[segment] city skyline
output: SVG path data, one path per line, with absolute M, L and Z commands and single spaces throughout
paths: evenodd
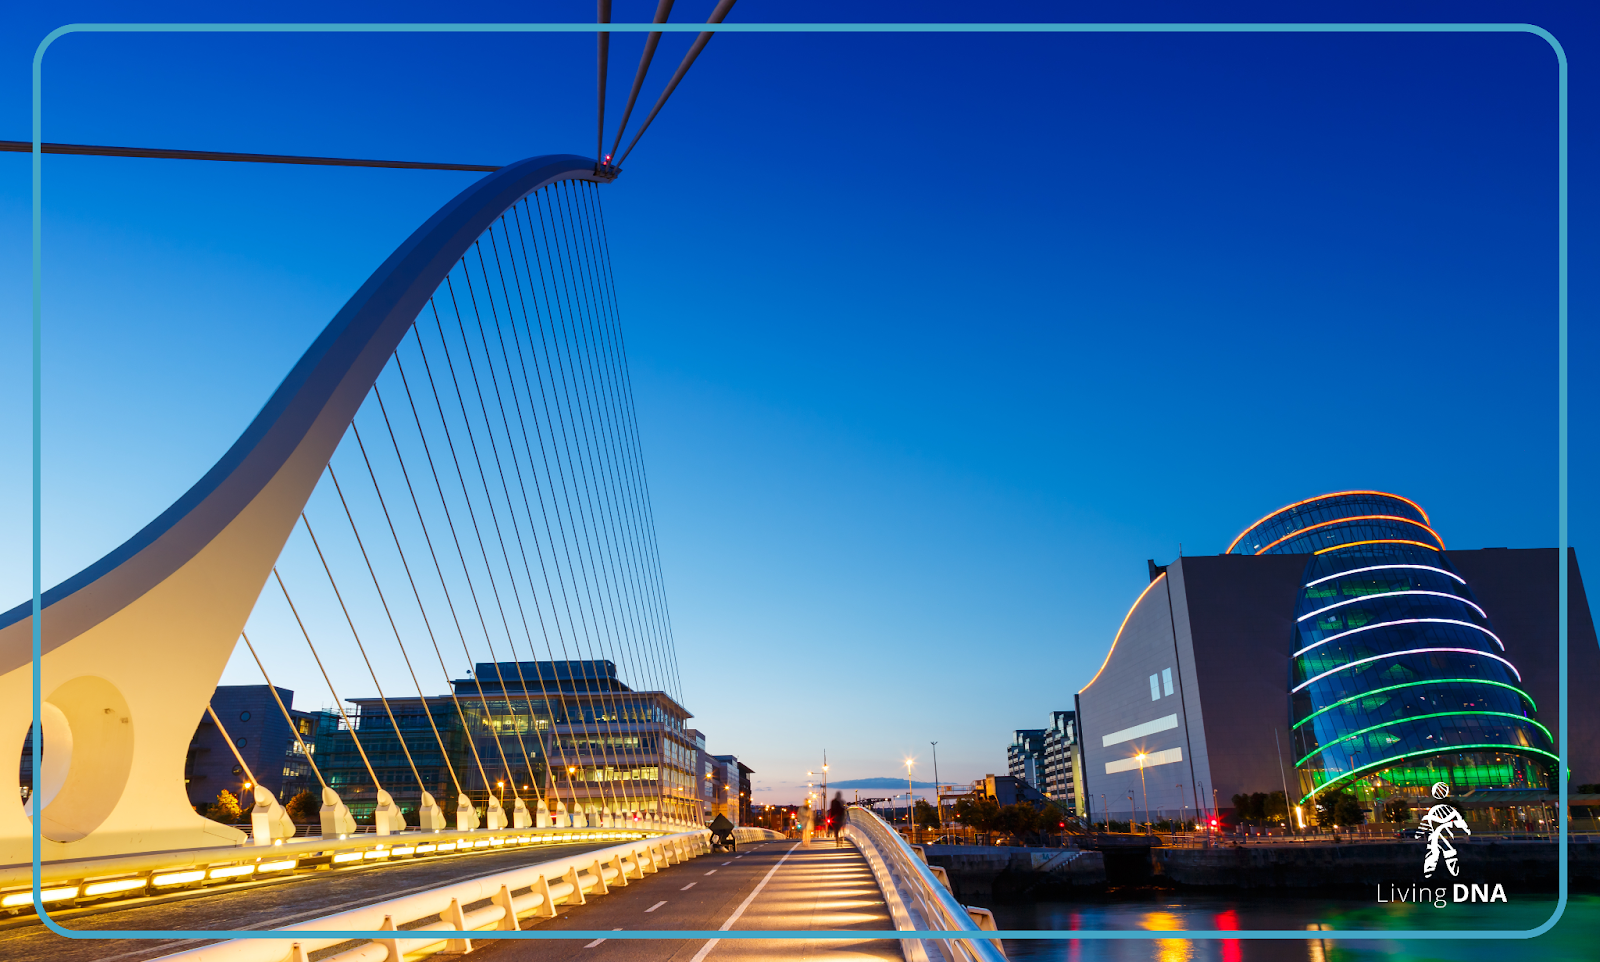
M 835 780 L 933 774 L 931 740 L 946 784 L 1004 772 L 1009 733 L 1071 707 L 1148 578 L 1144 560 L 1219 554 L 1257 518 L 1302 499 L 1349 488 L 1389 490 L 1425 505 L 1450 548 L 1555 545 L 1554 90 L 1549 48 L 1534 37 L 808 37 L 718 37 L 603 201 L 688 711 L 712 750 L 749 761 L 758 803 L 793 803 L 827 748 Z M 320 328 L 397 241 L 478 175 L 54 157 L 45 158 L 46 588 L 94 560 L 162 510 L 220 456 Z M 155 38 L 69 37 L 50 52 L 47 140 L 488 162 L 592 147 L 592 38 Z M 1582 564 L 1593 538 L 1594 340 L 1574 301 L 1571 536 Z M 6 282 L 26 292 L 28 157 L 3 154 Z M 262 611 L 258 629 L 283 647 L 268 669 L 308 707 L 332 695 L 294 653 L 280 616 Z M 6 410 L 26 411 L 27 296 L 6 304 Z M 495 121 L 519 68 L 559 95 L 515 131 Z M 3 608 L 26 599 L 29 559 L 17 549 L 0 559 Z M 426 87 L 488 49 L 491 79 Z M 17 18 L 8 62 L 23 64 L 44 22 Z M 25 463 L 0 473 L 0 492 L 15 505 L 29 497 Z M 14 510 L 3 524 L 6 544 L 26 545 L 27 519 Z M 11 450 L 27 450 L 26 417 L 0 427 Z M 224 684 L 263 683 L 237 653 Z M 800 19 L 800 8 L 778 5 L 733 16 Z M 930 19 L 931 11 L 883 4 L 883 19 Z M 1032 128 L 1036 143 L 1015 160 L 1008 135 Z M 819 94 L 802 79 L 817 57 L 828 67 Z M 2 114 L 21 137 L 27 115 L 19 100 Z M 618 5 L 616 19 L 648 19 L 649 8 Z M 1574 284 L 1593 280 L 1574 248 Z M 665 38 L 663 63 L 689 40 Z M 619 64 L 639 41 L 616 39 Z

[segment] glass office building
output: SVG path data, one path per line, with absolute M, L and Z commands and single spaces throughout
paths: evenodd
M 1363 798 L 1400 795 L 1425 796 L 1433 782 L 1484 788 L 1553 788 L 1557 761 L 1550 733 L 1533 718 L 1536 708 L 1483 607 L 1446 557 L 1444 544 L 1420 505 L 1401 497 L 1371 490 L 1324 495 L 1280 509 L 1246 529 L 1229 548 L 1229 555 L 1309 555 L 1297 597 L 1289 680 L 1289 722 L 1301 799 L 1346 786 Z

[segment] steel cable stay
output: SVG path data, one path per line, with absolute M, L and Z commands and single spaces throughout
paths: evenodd
M 618 610 L 618 594 L 614 584 L 615 578 L 614 556 L 608 557 L 602 553 L 606 563 L 594 563 L 594 541 L 598 540 L 608 548 L 615 549 L 607 537 L 596 537 L 596 531 L 599 527 L 598 523 L 589 526 L 587 517 L 582 516 L 584 521 L 584 533 L 592 564 L 600 573 L 602 584 L 602 592 L 612 610 L 615 620 L 619 622 L 629 621 Z M 598 516 L 599 512 L 595 512 L 593 488 L 588 479 L 588 469 L 579 460 L 575 472 L 583 481 L 586 495 L 590 504 L 589 513 Z M 593 449 L 592 432 L 584 432 L 584 446 L 592 461 Z M 571 352 L 570 337 L 566 337 L 562 330 L 563 337 L 568 358 Z M 660 785 L 663 780 L 658 769 L 658 807 L 661 801 Z M 626 636 L 631 640 L 635 633 L 634 628 L 630 623 Z M 562 313 L 558 310 L 552 312 L 552 327 L 555 328 L 555 318 Z M 569 361 L 563 364 L 563 378 L 566 370 L 575 366 Z M 570 398 L 570 383 L 566 387 Z M 576 422 L 580 416 L 575 414 L 573 418 Z M 557 393 L 558 403 L 561 395 Z
M 573 321 L 579 314 L 578 304 L 581 298 L 573 298 L 573 291 L 576 285 L 562 270 L 562 286 L 568 308 L 564 311 L 557 311 L 552 319 L 552 331 L 557 332 L 558 343 L 562 344 L 563 351 L 554 355 L 560 361 L 565 354 L 566 362 L 562 364 L 562 386 L 568 400 L 568 406 L 579 412 L 574 418 L 581 416 L 582 406 L 574 397 L 571 382 L 578 378 L 578 364 L 571 362 L 573 347 L 571 333 Z M 550 229 L 554 229 L 556 239 L 551 247 L 560 248 L 560 236 L 565 228 L 565 218 L 560 217 L 560 210 L 552 203 L 550 210 Z M 585 490 L 589 490 L 589 472 L 580 465 Z M 555 322 L 555 316 L 560 320 L 560 329 Z M 564 267 L 566 259 L 564 255 L 560 260 Z M 574 374 L 568 377 L 568 370 L 573 370 Z M 571 241 L 568 237 L 568 248 L 571 248 Z M 592 500 L 592 491 L 588 492 Z
M 507 568 L 507 573 L 511 576 L 511 586 L 516 603 L 520 612 L 522 609 L 520 594 L 515 583 L 514 573 L 511 568 L 509 554 L 499 520 L 498 513 L 495 509 L 480 451 L 467 409 L 456 370 L 443 327 L 435 306 L 434 311 L 446 363 L 460 406 L 464 427 L 484 491 L 490 516 Z M 500 463 L 498 446 L 493 437 L 492 427 L 488 421 L 486 405 L 476 371 L 476 366 L 471 357 L 470 344 L 467 338 L 464 322 L 461 318 L 459 304 L 454 292 L 454 286 L 447 277 L 446 286 L 451 298 L 463 344 L 464 353 L 478 398 L 480 410 L 484 413 L 487 436 L 498 467 Z M 482 540 L 482 531 L 477 522 L 465 478 L 462 473 L 453 443 L 451 441 L 450 448 L 471 520 L 477 536 L 480 550 L 496 602 L 501 608 L 502 620 L 510 643 L 514 637 L 500 601 L 500 594 L 494 578 L 493 568 Z M 531 644 L 531 633 L 528 629 L 524 610 L 522 620 Z M 462 263 L 464 277 L 469 283 L 470 294 L 470 278 L 467 274 L 464 259 Z M 503 675 L 500 679 L 503 693 L 506 692 Z M 497 675 L 501 674 L 497 658 L 495 662 Z M 477 314 L 475 294 L 473 295 L 474 313 Z M 503 485 L 504 485 L 503 468 L 499 468 Z M 446 426 L 446 437 L 449 442 L 449 432 Z M 444 413 L 441 407 L 441 419 Z M 426 368 L 426 360 L 424 354 L 424 363 Z
M 620 166 L 633 149 L 684 77 L 695 60 L 715 33 L 711 31 L 706 31 L 699 34 L 676 71 L 664 89 L 656 103 L 641 125 L 627 149 L 616 162 L 616 166 Z M 707 21 L 708 25 L 721 23 L 734 4 L 735 0 L 720 0 Z
M 502 598 L 486 548 L 483 542 L 483 533 L 472 504 L 472 500 L 444 415 L 442 404 L 439 404 L 439 411 L 445 431 L 445 435 L 456 471 L 472 526 L 485 567 L 490 587 L 507 639 L 515 659 L 514 634 L 511 629 Z M 429 304 L 433 309 L 451 378 L 462 413 L 469 441 L 479 473 L 480 481 L 484 482 L 485 493 L 488 494 L 486 479 L 475 436 L 466 413 L 466 408 L 442 326 L 435 305 Z M 494 650 L 493 639 L 479 605 L 480 623 L 484 630 L 486 643 L 489 649 L 491 661 L 501 685 L 501 695 L 506 701 L 507 712 L 513 719 L 512 723 L 513 731 L 523 751 L 525 760 L 527 759 L 526 747 L 520 731 L 516 727 L 511 699 L 503 677 L 500 660 Z M 514 827 L 524 827 L 522 823 L 532 824 L 533 815 L 526 810 L 520 797 L 516 795 L 515 783 L 512 784 L 516 803 L 516 810 L 513 815 Z M 514 599 L 525 631 L 531 640 L 531 632 L 527 624 L 526 614 L 520 595 L 513 578 L 511 585 Z M 500 532 L 499 519 L 491 498 L 488 502 L 489 511 L 503 554 L 505 549 L 503 536 Z M 471 574 L 467 574 L 469 589 L 473 591 L 474 604 L 478 603 L 476 592 L 472 589 Z M 533 765 L 528 760 L 530 782 L 533 776 Z M 481 681 L 475 672 L 474 677 L 482 694 Z M 423 353 L 424 367 L 428 369 L 426 355 Z M 436 387 L 434 392 L 437 405 L 439 401 Z M 463 554 L 463 570 L 466 571 L 466 562 Z M 430 385 L 433 384 L 431 370 L 429 372 Z M 454 305 L 453 287 L 450 294 Z M 452 526 L 453 537 L 456 532 Z M 459 307 L 457 310 L 459 324 Z M 446 281 L 448 287 L 449 281 L 447 276 Z
M 465 353 L 472 378 L 476 395 L 479 401 L 479 410 L 483 416 L 486 432 L 495 461 L 498 475 L 519 548 L 520 554 L 529 577 L 529 588 L 534 589 L 531 576 L 531 568 L 528 564 L 525 546 L 521 535 L 514 502 L 511 497 L 508 483 L 505 477 L 504 464 L 499 455 L 498 445 L 495 440 L 492 420 L 489 415 L 482 388 L 482 380 L 478 374 L 475 362 L 473 362 L 470 342 L 463 327 L 461 331 Z M 463 273 L 473 305 L 475 320 L 484 354 L 490 382 L 494 389 L 498 408 L 506 433 L 509 454 L 519 479 L 519 484 L 524 490 L 524 503 L 527 503 L 525 487 L 516 453 L 515 440 L 510 430 L 509 421 L 505 411 L 504 397 L 500 389 L 499 376 L 495 373 L 494 353 L 489 345 L 475 291 L 473 290 L 471 274 L 464 263 Z M 505 362 L 509 377 L 509 356 L 505 350 L 503 332 L 500 324 L 499 313 L 493 302 L 493 293 L 480 243 L 474 246 L 479 256 L 479 265 L 484 279 L 485 295 L 489 302 L 492 319 L 497 331 L 497 340 L 501 346 L 502 358 Z M 509 554 L 505 552 L 503 534 L 501 540 L 502 551 L 514 586 L 515 578 L 510 561 Z M 622 791 L 621 811 L 628 811 L 629 796 L 626 791 Z M 504 290 L 507 298 L 506 309 L 510 320 L 509 290 Z M 619 792 L 614 787 L 612 793 L 614 800 Z M 488 236 L 493 240 L 492 229 Z M 530 512 L 529 521 L 531 527 L 532 519 Z M 497 535 L 500 529 L 497 523 Z M 501 274 L 503 287 L 503 270 Z M 486 483 L 485 488 L 487 495 L 488 491 Z M 514 390 L 514 382 L 510 383 Z M 482 467 L 480 459 L 480 472 Z
M 328 790 L 329 786 L 315 762 L 313 750 L 305 742 L 297 724 L 279 695 L 264 665 L 245 632 L 241 632 L 240 637 L 245 643 L 263 676 L 269 691 L 293 734 L 302 754 L 306 758 L 323 789 Z
M 403 733 L 386 696 L 335 578 L 307 517 L 302 510 L 301 521 L 305 528 L 364 662 L 408 764 L 419 786 L 418 822 L 433 831 L 444 826 L 443 816 L 421 775 L 405 741 Z M 378 804 L 374 812 L 374 821 L 380 834 L 403 831 L 405 826 L 403 813 L 388 794 L 378 787 Z
M 614 267 L 609 250 L 608 234 L 605 228 L 603 208 L 596 193 L 594 206 L 598 224 L 598 234 L 607 269 L 607 285 L 613 310 L 613 329 L 611 342 L 616 356 L 615 365 L 626 402 L 622 406 L 629 428 L 626 435 L 632 443 L 633 462 L 640 493 L 629 502 L 643 512 L 648 527 L 650 556 L 653 563 L 650 567 L 656 594 L 661 606 L 661 617 L 669 648 L 669 663 L 677 680 L 676 695 L 681 701 L 682 683 L 665 590 L 663 571 L 646 470 L 644 466 L 637 415 L 637 403 L 633 390 L 624 339 L 621 332 L 617 303 Z
M 405 647 L 401 634 L 368 553 L 365 544 L 331 462 L 327 468 L 329 478 L 332 483 L 372 581 L 379 600 L 396 641 L 409 674 L 415 685 L 423 715 L 427 720 L 440 751 L 442 761 L 458 794 L 461 794 L 460 781 L 450 760 L 449 753 L 433 719 L 432 713 Z M 429 831 L 442 829 L 444 825 L 442 811 L 438 810 L 436 801 L 425 788 L 419 809 L 419 822 L 422 828 Z M 364 460 L 368 457 L 357 433 L 355 438 Z M 437 812 L 439 820 L 437 825 L 432 824 L 432 815 Z M 398 736 L 399 726 L 390 710 L 391 721 L 395 723 Z M 352 424 L 353 434 L 356 427 Z M 375 686 L 377 681 L 374 675 Z M 386 711 L 388 706 L 385 700 Z
M 445 683 L 486 791 L 490 783 L 469 722 L 453 685 L 430 619 L 426 615 L 426 608 L 409 565 L 404 562 L 404 552 L 392 519 L 385 506 L 385 515 L 404 565 Z M 394 429 L 381 396 L 381 390 L 374 384 L 373 393 L 390 439 L 431 560 L 439 578 L 449 612 L 459 631 L 460 626 L 439 559 L 431 538 Z M 457 799 L 457 828 L 466 830 L 476 828 L 480 823 L 476 807 L 464 791 Z M 397 349 L 392 358 L 398 369 L 399 357 Z M 379 488 L 374 474 L 374 489 Z M 415 406 L 413 400 L 410 404 L 415 415 Z
M 560 403 L 562 391 L 556 392 L 554 406 L 550 400 L 550 395 L 540 388 L 547 412 L 547 422 L 551 423 L 552 444 L 556 449 L 556 475 L 561 479 L 562 495 L 561 499 L 567 505 L 567 517 L 578 517 L 573 525 L 572 540 L 578 540 L 577 528 L 581 523 L 584 528 L 584 543 L 580 545 L 577 555 L 577 574 L 582 578 L 583 594 L 579 597 L 587 596 L 591 614 L 597 609 L 591 575 L 589 569 L 592 565 L 592 545 L 588 544 L 587 520 L 579 508 L 574 508 L 572 487 L 574 482 L 568 477 L 573 462 L 571 435 L 574 429 L 569 429 L 567 412 Z M 541 286 L 545 294 L 546 314 L 550 315 L 552 328 L 557 316 L 563 313 L 560 307 L 560 299 L 552 300 L 549 293 L 550 289 L 544 282 L 544 261 L 540 260 Z M 540 327 L 541 341 L 545 346 L 545 363 L 553 387 L 558 380 L 550 362 L 552 354 L 541 316 Z M 561 527 L 564 549 L 568 559 L 569 570 L 573 567 L 573 549 L 564 523 Z M 547 239 L 545 258 L 550 260 L 551 280 L 558 276 L 554 255 Z M 555 425 L 559 425 L 561 437 L 559 445 L 555 443 Z M 583 549 L 587 545 L 590 549 L 590 558 L 586 564 Z M 585 636 L 586 643 L 593 644 L 589 637 L 586 621 Z M 590 680 L 585 672 L 585 684 L 590 686 Z M 553 419 L 548 416 L 553 408 L 555 415 Z M 560 381 L 565 386 L 564 370 Z M 561 455 L 563 450 L 567 454 L 564 462 Z M 536 369 L 538 353 L 535 350 Z M 606 631 L 610 631 L 608 618 Z M 558 522 L 562 516 L 558 510 Z M 580 614 L 583 609 L 580 602 L 579 608 Z M 564 270 L 559 273 L 564 277 Z
M 500 260 L 498 243 L 491 229 L 488 233 L 497 266 L 497 272 L 501 281 L 502 291 L 506 299 L 508 323 L 515 319 L 510 306 L 510 295 L 504 279 L 504 267 Z M 480 266 L 484 274 L 486 293 L 490 300 L 491 314 L 497 330 L 497 340 L 501 343 L 504 354 L 504 337 L 500 327 L 498 313 L 494 308 L 492 301 L 492 286 L 488 278 L 487 265 L 482 256 L 481 243 L 478 247 Z M 484 348 L 491 370 L 491 380 L 496 386 L 497 399 L 504 419 L 504 405 L 499 393 L 498 381 L 493 372 L 493 357 L 484 337 Z M 617 647 L 618 661 L 625 673 L 639 677 L 633 673 L 630 667 L 630 658 L 624 656 L 625 648 L 619 643 Z M 618 699 L 614 696 L 613 701 L 617 725 L 623 723 L 625 713 L 615 708 Z M 614 745 L 613 757 L 620 756 L 625 745 L 625 740 Z M 509 364 L 507 370 L 508 382 L 514 393 L 515 401 L 515 382 L 510 380 Z M 615 618 L 615 602 L 614 597 L 611 601 Z M 480 336 L 483 332 L 480 316 L 479 320 Z M 512 254 L 508 239 L 508 257 Z M 619 759 L 617 768 L 621 771 L 622 767 Z M 509 440 L 509 425 L 507 425 L 508 439 Z
M 651 623 L 654 629 L 652 633 L 658 646 L 664 644 L 660 620 L 660 611 L 657 605 L 655 596 L 657 587 L 648 575 L 645 575 L 645 587 L 650 601 Z M 637 515 L 638 505 L 634 502 L 638 496 L 637 479 L 634 475 L 631 459 L 619 457 L 626 466 L 631 497 L 623 500 L 628 502 L 630 510 L 630 520 L 635 527 L 636 538 L 643 533 L 638 529 L 639 519 Z M 675 697 L 681 699 L 681 686 L 666 684 L 665 689 L 673 693 Z M 655 574 L 648 560 L 644 560 L 640 563 L 646 571 Z M 609 372 L 615 377 L 615 368 L 607 351 Z M 600 243 L 604 243 L 603 228 L 595 232 Z M 619 436 L 625 437 L 627 433 L 625 426 L 617 432 Z M 596 378 L 610 386 L 611 378 Z M 648 551 L 644 551 L 644 555 L 648 559 Z M 624 450 L 629 446 L 624 442 Z M 622 378 L 615 378 L 619 383 Z
M 529 340 L 529 353 L 533 355 L 535 376 L 540 385 L 540 396 L 546 412 L 546 424 L 550 433 L 550 445 L 546 445 L 542 431 L 538 431 L 536 407 L 532 404 L 533 388 L 527 377 L 527 359 L 523 356 L 519 338 L 515 338 L 515 329 L 513 325 L 513 339 L 517 346 L 524 382 L 530 401 L 530 411 L 534 413 L 536 432 L 539 438 L 541 457 L 544 462 L 546 479 L 551 487 L 551 500 L 557 504 L 556 524 L 551 527 L 546 516 L 546 534 L 551 544 L 552 556 L 556 558 L 558 582 L 562 587 L 563 598 L 569 610 L 570 621 L 571 598 L 566 587 L 566 580 L 562 577 L 559 559 L 563 552 L 568 559 L 568 569 L 572 569 L 571 550 L 566 521 L 559 508 L 562 499 L 556 490 L 556 479 L 561 478 L 563 490 L 566 490 L 565 473 L 560 456 L 560 447 L 556 442 L 556 416 L 552 415 L 552 408 L 544 382 L 544 373 L 539 370 L 538 355 L 534 349 L 532 331 L 525 313 L 524 324 Z M 549 307 L 548 287 L 542 260 L 539 261 L 540 289 L 544 290 L 547 311 Z M 524 238 L 524 270 L 528 272 L 530 292 L 534 291 L 531 271 L 526 267 L 530 258 L 526 256 L 526 242 Z M 538 298 L 535 293 L 531 298 L 535 302 L 536 313 L 542 332 L 544 312 L 537 310 Z M 564 550 L 557 552 L 553 532 L 559 529 Z M 550 464 L 550 447 L 556 448 L 556 462 L 554 470 Z M 593 687 L 585 671 L 584 675 L 585 687 L 592 691 Z M 540 489 L 541 513 L 546 511 L 542 490 Z M 570 496 L 567 496 L 568 515 L 571 511 Z M 580 602 L 579 611 L 581 616 L 582 607 Z
M 335 705 L 373 782 L 380 808 L 387 802 L 387 809 L 397 814 L 398 810 L 385 792 L 365 751 L 356 728 L 351 722 L 306 627 L 275 565 L 272 572 L 321 673 L 334 699 Z M 335 830 L 331 833 L 327 830 L 329 818 L 324 816 L 324 835 L 335 834 L 343 835 L 356 833 L 356 823 L 347 806 L 330 787 L 324 787 L 323 810 L 333 807 L 332 822 Z M 375 822 L 380 834 L 387 834 L 390 824 L 387 818 L 378 818 L 375 808 Z
M 509 360 L 507 366 L 507 381 L 513 392 L 514 406 L 518 414 L 519 430 L 523 437 L 523 446 L 529 460 L 530 473 L 533 477 L 535 490 L 540 506 L 540 513 L 545 523 L 546 538 L 550 541 L 552 559 L 558 559 L 553 532 L 557 526 L 551 524 L 543 489 L 539 484 L 537 467 L 533 462 L 532 445 L 528 438 L 527 420 L 530 416 L 534 422 L 534 432 L 539 441 L 541 459 L 545 466 L 545 479 L 551 486 L 551 499 L 556 501 L 555 480 L 555 471 L 551 470 L 549 451 L 539 424 L 537 407 L 534 403 L 532 383 L 527 374 L 528 363 L 514 320 L 514 316 L 508 312 L 508 321 L 511 321 L 512 342 L 516 349 L 519 366 L 528 401 L 528 417 L 523 416 L 519 393 L 515 391 L 516 381 L 510 371 Z M 528 332 L 530 354 L 533 347 L 531 326 L 528 322 L 527 302 L 532 301 L 538 314 L 537 298 L 534 294 L 531 271 L 527 268 L 526 239 L 522 234 L 519 227 L 519 240 L 524 252 L 524 270 L 529 281 L 528 299 L 523 300 L 521 278 L 517 280 L 518 295 L 523 307 L 524 330 Z M 546 586 L 554 608 L 554 590 L 549 581 L 549 570 L 545 563 L 543 550 L 536 536 L 534 542 Z M 562 597 L 571 617 L 571 601 L 558 563 L 556 567 L 557 581 L 561 586 Z M 533 521 L 525 483 L 522 479 L 519 468 L 519 484 L 523 490 L 524 503 L 530 519 L 530 528 L 537 534 L 537 525 Z M 534 367 L 541 385 L 541 395 L 543 396 L 543 379 L 535 356 Z M 565 650 L 565 639 L 560 634 L 560 624 L 557 620 L 557 630 Z M 503 333 L 497 329 L 497 338 L 503 342 Z M 515 261 L 513 257 L 513 276 L 517 278 Z M 508 254 L 512 253 L 507 236 Z M 520 216 L 512 209 L 520 225 Z M 557 518 L 560 525 L 560 514 L 558 510 Z M 547 404 L 547 422 L 549 421 Z
M 487 623 L 473 583 L 452 514 L 420 418 L 398 351 L 394 359 L 395 367 L 405 391 L 440 502 L 450 534 L 465 576 L 469 594 L 484 630 L 487 641 L 488 636 Z M 515 784 L 515 779 L 505 752 L 499 732 L 494 726 L 478 672 L 472 671 L 472 676 L 484 714 L 483 722 L 493 734 L 495 746 L 508 780 Z M 451 599 L 443 570 L 435 552 L 433 559 L 462 648 L 471 667 L 472 657 L 456 607 Z M 484 772 L 485 791 L 488 795 L 489 821 L 488 827 L 492 830 L 508 825 L 502 805 L 489 788 L 492 784 Z M 420 332 L 414 329 L 426 373 L 442 419 L 443 411 L 426 359 L 426 353 L 421 350 Z M 447 423 L 444 428 L 446 440 L 450 445 L 453 458 L 454 450 Z M 422 517 L 420 505 L 418 505 L 419 523 Z M 430 553 L 433 550 L 430 538 Z
M 214 708 L 208 699 L 206 710 L 248 780 L 252 793 L 251 819 L 254 834 L 259 838 L 290 838 L 296 833 L 294 823 L 283 807 L 270 791 L 263 787 L 240 752 L 239 746 L 228 732 Z
M 647 34 L 642 54 L 621 120 L 618 125 L 611 151 L 602 156 L 602 163 L 608 163 L 615 154 L 639 95 L 662 33 L 656 30 Z M 674 0 L 659 0 L 653 22 L 658 24 L 667 22 Z
M 595 369 L 595 354 L 586 330 L 592 330 L 598 295 L 592 274 L 593 238 L 585 235 L 585 242 L 574 246 L 582 249 L 589 269 L 585 283 L 590 292 L 587 324 L 578 326 L 580 347 L 579 356 L 587 363 L 577 365 L 582 375 L 583 395 L 588 399 L 590 430 L 588 434 L 591 462 L 598 461 L 596 486 L 601 492 L 602 513 L 606 526 L 606 536 L 603 540 L 609 551 L 610 578 L 613 583 L 628 585 L 632 590 L 625 600 L 630 639 L 636 648 L 646 644 L 640 639 L 648 634 L 644 626 L 637 593 L 637 570 L 632 578 L 622 578 L 623 566 L 619 559 L 618 542 L 627 543 L 620 530 L 615 468 L 609 456 L 608 445 L 595 443 L 596 433 L 603 440 L 610 442 L 610 423 L 595 399 L 600 390 L 596 386 L 604 380 Z M 652 683 L 663 691 L 671 690 L 653 678 Z M 567 210 L 571 211 L 571 199 L 569 195 Z

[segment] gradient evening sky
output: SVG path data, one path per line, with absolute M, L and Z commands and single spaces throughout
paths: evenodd
M 1002 771 L 1011 730 L 1040 725 L 1094 674 L 1152 559 L 1220 552 L 1247 523 L 1285 503 L 1339 488 L 1389 489 L 1421 502 L 1450 546 L 1549 546 L 1556 542 L 1557 74 L 1553 50 L 1534 35 L 806 35 L 717 37 L 604 197 L 687 704 L 715 753 L 736 753 L 756 770 L 757 801 L 790 802 L 827 749 L 834 780 L 896 775 L 913 754 L 919 780 L 931 778 L 931 739 L 946 782 Z M 45 173 L 45 583 L 53 585 L 132 534 L 186 489 L 228 447 L 316 333 L 399 241 L 477 175 L 50 156 Z M 56 42 L 46 60 L 46 141 L 495 163 L 543 153 L 594 151 L 594 36 L 77 36 Z M 1584 562 L 1597 558 L 1595 262 L 1595 26 L 1575 3 L 1128 4 L 1114 8 L 1119 20 L 1529 21 L 1551 29 L 1572 59 L 1571 538 Z M 0 15 L 0 138 L 29 136 L 29 63 L 39 38 L 74 20 L 488 21 L 593 19 L 592 3 L 143 3 L 15 5 Z M 4 153 L 0 169 L 0 499 L 0 608 L 28 594 L 29 158 Z M 1078 3 L 807 3 L 741 0 L 730 21 L 1094 20 L 1112 8 Z M 331 703 L 314 667 L 285 650 L 273 670 L 303 708 Z M 611 117 L 619 115 L 642 37 L 613 42 Z M 691 39 L 668 35 L 640 109 L 648 106 Z M 617 0 L 615 20 L 648 21 L 655 0 Z M 704 20 L 713 0 L 680 0 L 673 20 Z M 224 681 L 258 683 L 236 658 Z M 352 651 L 337 656 L 348 679 L 363 673 Z

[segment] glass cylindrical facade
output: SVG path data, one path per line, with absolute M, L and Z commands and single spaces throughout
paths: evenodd
M 1461 790 L 1476 787 L 1549 787 L 1555 759 L 1550 734 L 1532 716 L 1536 710 L 1486 613 L 1444 555 L 1444 545 L 1418 504 L 1397 496 L 1363 490 L 1319 497 L 1280 510 L 1247 529 L 1230 548 L 1230 554 L 1310 554 L 1297 600 L 1290 672 L 1290 726 L 1302 801 L 1329 789 L 1351 786 L 1361 795 L 1425 795 L 1432 782 L 1443 780 Z

